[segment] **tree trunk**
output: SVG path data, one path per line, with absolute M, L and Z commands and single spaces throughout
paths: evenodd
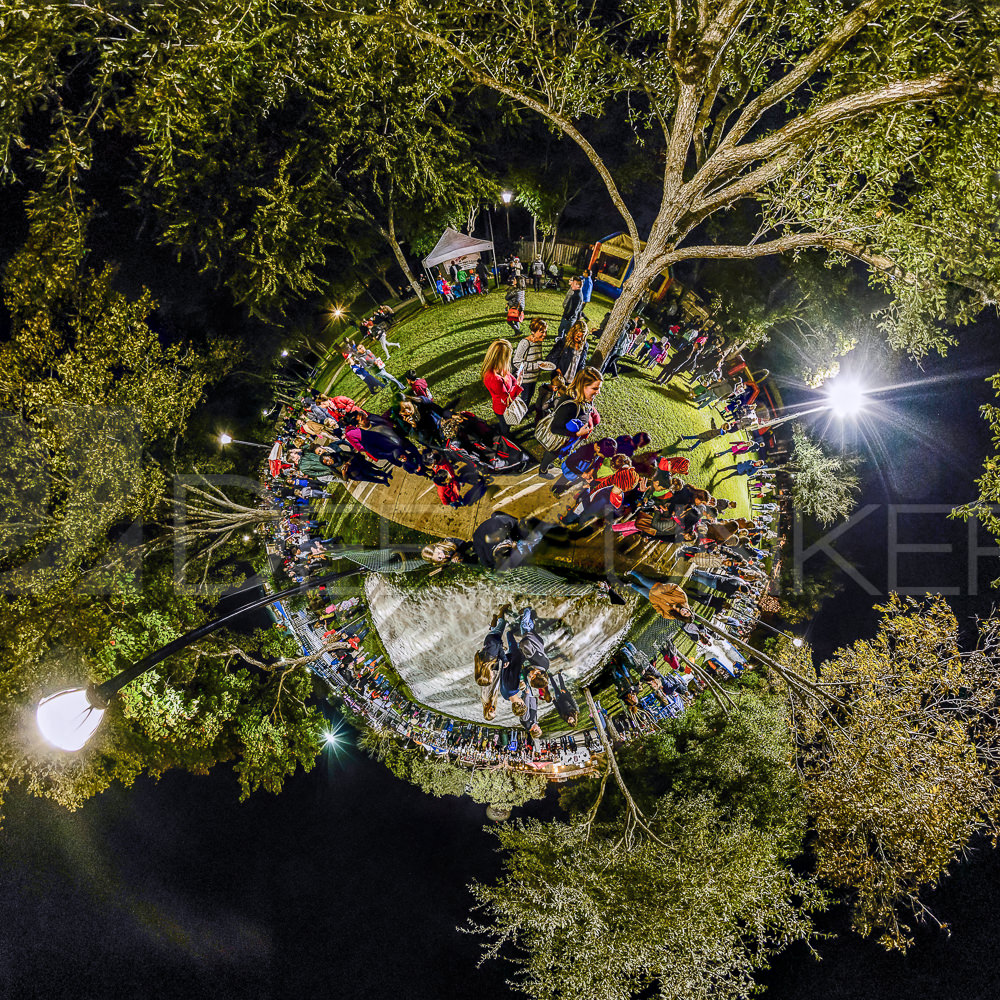
M 369 270 L 384 286 L 387 290 L 391 298 L 396 299 L 398 298 L 398 294 L 396 291 L 388 281 L 384 271 L 379 271 L 375 269 L 369 268 Z
M 409 284 L 422 307 L 427 308 L 427 303 L 424 297 L 423 292 L 418 281 L 412 272 L 395 236 L 394 220 L 390 201 L 388 217 L 388 231 L 383 230 L 383 234 L 390 246 L 397 261 Z
M 537 217 L 533 212 L 532 216 L 533 248 L 533 255 L 532 260 L 537 254 Z
M 635 268 L 623 287 L 604 326 L 603 332 L 590 361 L 591 366 L 599 367 L 608 356 L 633 310 L 640 301 L 651 280 L 659 271 L 647 272 Z
M 554 256 L 558 230 L 558 218 L 553 225 L 551 241 L 549 251 L 550 262 Z

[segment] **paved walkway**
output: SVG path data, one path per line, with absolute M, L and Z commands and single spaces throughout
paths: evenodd
M 456 509 L 442 505 L 434 485 L 427 479 L 396 470 L 389 486 L 354 483 L 348 489 L 354 498 L 379 516 L 430 535 L 471 540 L 475 528 L 495 511 L 502 511 L 518 518 L 534 517 L 553 522 L 576 502 L 569 493 L 555 498 L 550 490 L 553 480 L 544 479 L 534 472 L 497 477 L 483 498 L 473 505 Z M 574 568 L 602 574 L 616 564 L 621 568 L 635 568 L 655 576 L 669 576 L 675 560 L 676 545 L 639 536 L 624 539 L 618 534 L 598 527 L 573 537 L 565 544 L 543 544 L 537 551 L 535 562 L 554 568 Z

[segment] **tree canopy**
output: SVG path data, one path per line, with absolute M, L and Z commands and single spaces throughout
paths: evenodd
M 855 505 L 859 486 L 858 477 L 853 473 L 859 461 L 850 455 L 831 455 L 798 424 L 793 429 L 793 454 L 786 467 L 793 477 L 792 496 L 795 509 L 801 514 L 814 517 L 824 526 L 848 515 Z
M 820 669 L 822 681 L 842 705 L 833 709 L 790 692 L 792 725 L 797 744 L 797 761 L 807 808 L 814 822 L 816 873 L 826 883 L 849 894 L 854 928 L 864 935 L 877 933 L 886 947 L 904 949 L 912 943 L 912 929 L 906 919 L 933 917 L 919 896 L 923 889 L 936 885 L 978 832 L 997 837 L 1000 808 L 996 794 L 1000 676 L 996 621 L 981 622 L 977 647 L 961 651 L 958 623 L 943 597 L 923 601 L 891 595 L 889 603 L 878 607 L 882 618 L 875 636 L 837 651 Z M 810 655 L 787 646 L 784 653 L 790 663 Z
M 379 0 L 349 12 L 318 3 L 309 6 L 316 15 L 395 58 L 422 59 L 426 74 L 445 74 L 494 91 L 519 113 L 535 113 L 581 148 L 600 177 L 638 252 L 634 274 L 617 303 L 600 347 L 606 351 L 652 277 L 677 261 L 704 258 L 754 258 L 818 247 L 836 260 L 853 259 L 867 265 L 872 281 L 893 296 L 880 321 L 891 343 L 918 357 L 950 343 L 942 323 L 965 323 L 997 298 L 1000 248 L 995 227 L 997 192 L 989 180 L 997 169 L 990 137 L 997 132 L 1000 67 L 995 44 L 1000 15 L 994 6 L 887 0 L 750 3 L 746 0 L 664 5 L 647 0 L 596 7 L 571 0 L 505 0 L 478 14 L 448 0 L 410 4 L 404 12 Z M 588 123 L 611 112 L 629 124 L 636 140 L 661 164 L 662 189 L 652 221 L 625 199 L 606 155 L 588 139 Z M 704 241 L 702 223 L 746 201 L 756 209 L 760 225 L 753 237 L 741 243 Z
M 754 972 L 791 941 L 811 938 L 811 913 L 823 906 L 823 897 L 810 880 L 794 874 L 787 863 L 802 845 L 804 818 L 780 699 L 749 693 L 729 719 L 714 709 L 691 708 L 664 732 L 647 736 L 620 750 L 622 775 L 650 817 L 650 835 L 627 847 L 622 842 L 623 796 L 596 780 L 574 786 L 562 799 L 571 812 L 569 822 L 507 824 L 496 831 L 504 856 L 504 872 L 497 884 L 471 887 L 486 921 L 474 926 L 488 940 L 487 956 L 495 956 L 509 943 L 520 971 L 517 984 L 529 997 L 623 1000 L 650 988 L 660 997 L 750 996 Z

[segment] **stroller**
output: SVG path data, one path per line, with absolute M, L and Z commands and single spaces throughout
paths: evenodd
M 496 432 L 489 424 L 469 411 L 463 411 L 459 414 L 464 419 L 457 426 L 453 435 L 446 440 L 446 448 L 464 460 L 491 474 L 511 474 L 523 472 L 531 462 L 531 456 L 522 448 L 505 436 Z
M 563 287 L 562 281 L 557 268 L 553 265 L 547 269 L 544 281 L 542 286 L 544 290 L 552 290 L 561 291 Z

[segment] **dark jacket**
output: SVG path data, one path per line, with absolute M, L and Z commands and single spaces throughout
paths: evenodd
M 563 313 L 563 322 L 567 321 L 571 324 L 575 323 L 580 317 L 586 304 L 581 290 L 577 289 L 570 291 L 565 301 Z
M 576 374 L 586 366 L 588 354 L 588 342 L 589 338 L 585 337 L 577 364 L 573 366 L 574 349 L 570 347 L 565 338 L 558 340 L 548 354 L 546 360 L 555 364 L 557 369 L 562 373 L 566 381 L 570 382 Z

